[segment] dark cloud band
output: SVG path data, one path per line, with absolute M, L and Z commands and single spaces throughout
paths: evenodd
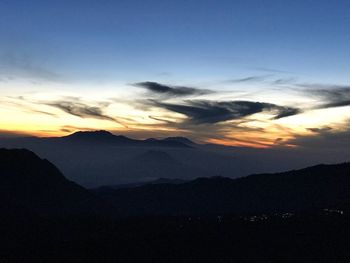
M 135 83 L 134 86 L 140 87 L 145 89 L 152 93 L 169 97 L 181 97 L 197 95 L 201 95 L 213 93 L 215 92 L 210 90 L 204 89 L 199 89 L 190 87 L 176 86 L 171 86 L 162 84 L 155 82 L 138 82 L 140 83 Z
M 69 114 L 83 118 L 92 118 L 111 121 L 116 122 L 124 126 L 126 126 L 119 121 L 119 120 L 113 117 L 104 114 L 101 107 L 94 106 L 90 106 L 80 102 L 62 101 L 56 101 L 54 102 L 46 103 L 46 105 L 57 108 Z
M 188 122 L 200 124 L 206 124 L 224 122 L 224 121 L 241 119 L 248 116 L 265 111 L 271 112 L 275 115 L 273 119 L 278 119 L 298 114 L 300 110 L 295 108 L 279 106 L 274 104 L 260 102 L 242 101 L 219 101 L 197 100 L 188 100 L 181 104 L 164 103 L 159 101 L 151 100 L 151 103 L 155 106 L 188 116 Z
M 320 104 L 315 108 L 322 109 L 339 107 L 350 106 L 350 88 L 349 86 L 325 85 L 302 85 L 300 86 L 308 88 L 303 92 L 305 92 L 313 96 L 317 96 L 320 100 Z

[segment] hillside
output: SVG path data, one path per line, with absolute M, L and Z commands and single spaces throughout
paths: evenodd
M 31 214 L 34 216 L 58 216 L 62 217 L 76 215 L 96 215 L 104 213 L 106 210 L 105 206 L 90 192 L 77 184 L 66 179 L 60 171 L 51 163 L 47 160 L 41 159 L 32 152 L 24 149 L 15 149 L 11 150 L 5 149 L 0 149 L 0 197 L 2 201 L 0 207 L 2 215 L 11 214 Z
M 115 207 L 118 211 L 128 215 L 204 215 L 227 214 L 240 215 L 256 213 L 295 212 L 343 207 L 350 203 L 350 163 L 333 165 L 318 165 L 313 167 L 281 173 L 253 175 L 237 179 L 232 179 L 221 177 L 201 178 L 182 184 L 161 184 L 147 185 L 125 189 L 114 189 L 103 188 L 95 191 L 101 198 Z

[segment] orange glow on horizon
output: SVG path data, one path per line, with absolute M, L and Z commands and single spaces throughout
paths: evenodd
M 262 148 L 268 148 L 272 146 L 270 145 L 266 145 L 259 143 L 251 142 L 253 143 L 245 142 L 235 141 L 231 140 L 219 139 L 209 139 L 205 141 L 208 143 L 217 144 L 226 146 L 243 147 Z

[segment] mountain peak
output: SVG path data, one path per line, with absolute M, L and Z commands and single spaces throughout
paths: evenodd
M 95 131 L 78 131 L 71 134 L 66 137 L 74 138 L 72 137 L 81 138 L 113 138 L 114 136 L 113 134 L 105 130 L 97 130 Z
M 61 138 L 65 138 L 69 140 L 76 141 L 97 142 L 120 143 L 129 142 L 133 142 L 133 140 L 127 137 L 120 135 L 116 136 L 110 132 L 103 130 L 97 130 L 95 131 L 79 131 L 71 134 Z

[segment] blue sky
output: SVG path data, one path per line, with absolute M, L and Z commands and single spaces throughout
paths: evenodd
M 348 12 L 350 3 L 346 1 L 258 1 L 253 1 L 0 1 L 0 21 L 1 49 L 2 53 L 23 57 L 49 70 L 68 77 L 86 80 L 93 77 L 122 81 L 142 80 L 146 78 L 157 78 L 173 75 L 180 82 L 182 78 L 188 81 L 204 79 L 227 79 L 254 74 L 265 74 L 260 69 L 269 69 L 284 71 L 310 81 L 348 82 L 349 56 L 348 48 L 350 43 L 349 18 Z
M 141 99 L 154 99 L 154 94 L 144 82 L 152 82 L 164 85 L 170 89 L 174 97 L 161 97 L 162 100 L 193 107 L 214 107 L 213 102 L 245 100 L 265 103 L 262 111 L 279 115 L 282 106 L 289 110 L 292 106 L 298 108 L 298 114 L 264 129 L 271 131 L 279 125 L 292 130 L 282 136 L 289 140 L 304 130 L 317 127 L 343 126 L 349 116 L 343 106 L 335 113 L 342 118 L 330 119 L 334 112 L 315 112 L 321 105 L 330 105 L 326 98 L 333 103 L 336 97 L 344 103 L 348 97 L 350 61 L 350 17 L 348 13 L 350 6 L 349 1 L 313 1 L 309 0 L 285 1 L 222 1 L 60 1 L 38 1 L 0 0 L 0 98 L 3 103 L 0 113 L 16 115 L 19 119 L 17 124 L 10 120 L 0 122 L 0 129 L 29 129 L 33 132 L 42 116 L 33 116 L 41 112 L 47 112 L 46 117 L 55 116 L 52 120 L 47 119 L 48 127 L 41 127 L 38 131 L 68 130 L 77 120 L 43 108 L 43 104 L 50 107 L 65 98 L 74 98 L 80 108 L 87 106 L 94 109 L 104 105 L 98 112 L 107 111 L 114 116 L 121 116 L 128 125 L 117 126 L 85 121 L 97 115 L 82 116 L 82 111 L 76 112 L 74 117 L 82 118 L 78 128 L 107 128 L 129 132 L 142 128 L 143 136 L 156 125 L 154 117 L 169 118 L 181 126 L 163 127 L 156 135 L 163 135 L 165 131 L 193 136 L 198 135 L 198 129 L 191 126 L 195 117 L 193 113 L 174 111 L 173 105 L 154 103 L 140 103 Z M 204 94 L 192 93 L 193 97 L 180 98 L 172 89 L 180 87 L 207 89 L 212 92 Z M 198 136 L 203 140 L 221 140 L 220 134 L 227 139 L 238 138 L 232 134 L 228 136 L 221 133 L 230 126 L 223 128 L 220 120 L 219 128 L 212 131 L 213 135 L 205 134 Z M 251 127 L 258 128 L 270 118 L 260 122 L 250 119 Z M 257 135 L 255 131 L 244 140 L 250 140 Z M 105 113 L 97 119 L 108 121 Z M 19 122 L 24 119 L 28 120 L 23 128 Z M 324 92 L 328 89 L 335 89 L 332 95 Z M 226 109 L 232 104 L 218 104 Z M 310 88 L 323 92 L 304 91 Z M 203 100 L 209 100 L 211 105 L 203 104 Z M 270 142 L 278 138 L 269 138 Z

